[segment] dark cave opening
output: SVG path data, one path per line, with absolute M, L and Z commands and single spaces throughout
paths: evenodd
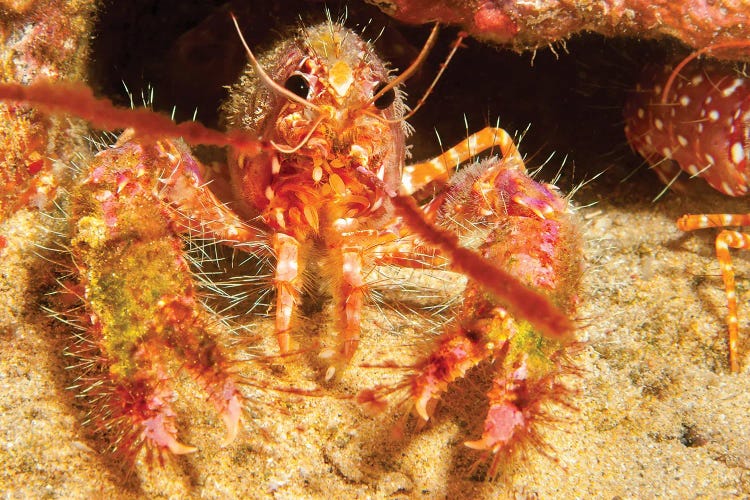
M 660 187 L 639 157 L 628 148 L 623 132 L 622 106 L 645 61 L 658 60 L 674 48 L 674 43 L 628 39 L 608 39 L 596 34 L 581 34 L 560 45 L 522 54 L 467 39 L 424 106 L 410 121 L 416 132 L 409 140 L 415 161 L 434 156 L 487 125 L 498 124 L 512 134 L 524 132 L 521 149 L 528 156 L 531 169 L 555 153 L 541 177 L 551 179 L 561 169 L 563 190 L 607 170 L 594 184 L 608 191 L 635 172 L 656 192 Z M 225 86 L 236 79 L 247 60 L 228 14 L 235 12 L 246 38 L 257 54 L 300 26 L 324 20 L 328 8 L 334 20 L 346 13 L 346 25 L 356 31 L 367 25 L 364 35 L 377 38 L 377 50 L 396 68 L 405 68 L 417 54 L 429 33 L 430 26 L 409 26 L 390 19 L 372 6 L 348 2 L 315 2 L 299 0 L 284 2 L 283 6 L 267 0 L 187 3 L 176 1 L 142 0 L 128 3 L 111 1 L 102 4 L 92 45 L 91 81 L 97 90 L 122 105 L 130 104 L 123 82 L 139 104 L 141 93 L 153 87 L 156 110 L 175 114 L 176 120 L 190 119 L 195 112 L 198 120 L 213 127 L 218 123 L 217 109 L 226 95 Z M 446 27 L 424 66 L 406 85 L 410 106 L 416 103 L 440 67 L 458 31 Z

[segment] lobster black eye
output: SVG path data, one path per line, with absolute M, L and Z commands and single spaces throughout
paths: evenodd
M 285 88 L 301 98 L 306 99 L 308 98 L 310 88 L 308 82 L 305 77 L 299 74 L 292 74 L 286 81 L 284 85 Z
M 381 110 L 385 109 L 392 105 L 395 99 L 395 92 L 394 88 L 389 88 L 384 94 L 377 98 L 374 102 L 375 107 Z M 381 90 L 387 86 L 387 83 L 382 82 L 376 86 L 373 95 L 377 95 Z

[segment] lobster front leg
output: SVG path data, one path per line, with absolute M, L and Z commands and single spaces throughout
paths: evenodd
M 334 348 L 326 348 L 320 353 L 320 357 L 330 362 L 325 376 L 326 380 L 332 379 L 337 369 L 347 365 L 355 353 L 359 345 L 361 328 L 361 315 L 366 296 L 367 288 L 363 274 L 363 250 L 361 245 L 356 245 L 349 242 L 359 241 L 372 235 L 371 231 L 360 231 L 352 233 L 345 233 L 340 249 L 334 249 L 334 258 L 328 271 L 332 278 L 333 295 L 337 321 L 338 346 Z
M 361 248 L 354 246 L 347 246 L 342 249 L 342 282 L 340 288 L 337 307 L 339 316 L 340 325 L 341 345 L 340 349 L 342 358 L 347 361 L 351 359 L 359 344 L 361 312 L 364 300 L 365 286 L 362 274 L 362 255 Z
M 274 282 L 277 292 L 276 320 L 275 329 L 279 347 L 281 354 L 288 353 L 291 348 L 291 340 L 290 331 L 292 318 L 295 307 L 299 300 L 302 281 L 300 269 L 300 242 L 293 237 L 282 233 L 275 233 L 272 244 L 277 260 Z

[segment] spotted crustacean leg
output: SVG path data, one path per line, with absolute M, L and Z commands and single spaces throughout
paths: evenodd
M 361 313 L 364 304 L 365 292 L 365 283 L 363 277 L 363 259 L 361 245 L 349 245 L 342 248 L 341 253 L 341 266 L 342 270 L 341 281 L 337 295 L 338 301 L 339 316 L 341 324 L 339 328 L 341 335 L 341 349 L 342 359 L 347 360 L 351 359 L 359 344 Z
M 717 259 L 719 263 L 726 293 L 728 309 L 727 318 L 729 337 L 729 358 L 730 370 L 735 373 L 739 371 L 738 350 L 738 310 L 734 272 L 729 248 L 746 249 L 750 248 L 750 235 L 730 230 L 722 230 L 718 235 L 715 242 Z M 700 215 L 684 215 L 677 222 L 679 230 L 687 231 L 715 227 L 738 226 L 750 226 L 750 214 L 702 214 Z
M 413 194 L 432 182 L 438 180 L 446 180 L 455 167 L 481 152 L 496 146 L 500 148 L 503 158 L 507 159 L 514 158 L 522 166 L 523 161 L 513 140 L 504 129 L 496 127 L 487 127 L 473 134 L 463 141 L 437 157 L 421 163 L 405 166 L 401 180 L 401 191 L 405 194 Z
M 178 141 L 141 142 L 129 139 L 127 131 L 114 147 L 97 153 L 84 179 L 72 190 L 67 214 L 70 234 L 70 276 L 61 282 L 81 301 L 83 306 L 65 314 L 79 325 L 75 343 L 69 350 L 79 374 L 76 384 L 91 408 L 88 420 L 96 431 L 110 435 L 111 451 L 131 463 L 143 447 L 161 459 L 164 449 L 176 454 L 192 452 L 196 449 L 178 442 L 172 403 L 176 396 L 171 384 L 173 374 L 168 368 L 170 351 L 186 371 L 199 382 L 227 426 L 225 444 L 234 439 L 240 425 L 243 401 L 231 360 L 218 341 L 211 318 L 200 303 L 192 275 L 184 255 L 182 232 L 200 230 L 202 236 L 239 244 L 243 238 L 254 238 L 254 232 L 231 214 L 205 188 L 198 165 L 185 145 Z
M 568 392 L 561 380 L 562 376 L 573 371 L 566 362 L 566 353 L 574 342 L 572 338 L 551 338 L 542 334 L 526 321 L 515 319 L 489 294 L 470 280 L 463 293 L 463 302 L 427 357 L 411 367 L 414 373 L 395 386 L 383 386 L 360 392 L 357 400 L 372 412 L 382 411 L 391 396 L 413 406 L 416 413 L 425 421 L 433 414 L 435 405 L 452 382 L 466 375 L 470 369 L 485 361 L 492 362 L 493 380 L 488 394 L 489 406 L 481 439 L 465 442 L 466 446 L 494 455 L 487 475 L 494 477 L 503 461 L 529 442 L 541 445 L 536 432 L 538 423 L 546 418 L 544 407 L 549 402 L 565 403 Z M 519 156 L 511 155 L 506 159 L 492 158 L 469 166 L 453 176 L 438 205 L 431 208 L 437 223 L 469 236 L 472 232 L 483 236 L 479 251 L 487 259 L 498 263 L 527 285 L 546 294 L 553 304 L 571 316 L 575 313 L 582 263 L 580 236 L 566 200 L 551 186 L 538 183 L 529 178 Z

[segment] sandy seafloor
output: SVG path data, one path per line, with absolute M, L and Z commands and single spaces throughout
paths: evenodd
M 482 415 L 481 371 L 458 385 L 439 409 L 433 423 L 421 431 L 410 427 L 403 440 L 392 437 L 393 420 L 368 418 L 352 401 L 247 391 L 252 395 L 247 421 L 239 437 L 226 449 L 218 447 L 224 429 L 193 383 L 182 384 L 178 407 L 181 438 L 201 451 L 152 469 L 141 464 L 129 479 L 96 451 L 102 444 L 90 438 L 80 424 L 83 413 L 68 390 L 63 351 L 69 338 L 65 328 L 40 311 L 39 302 L 49 290 L 49 264 L 35 254 L 34 241 L 39 241 L 39 214 L 22 212 L 0 228 L 9 241 L 0 261 L 0 485 L 3 498 L 184 498 L 335 498 L 509 498 L 744 498 L 750 494 L 750 351 L 747 298 L 750 263 L 740 252 L 737 262 L 741 298 L 741 374 L 728 374 L 726 358 L 725 301 L 712 244 L 715 231 L 707 230 L 691 235 L 680 234 L 673 222 L 680 214 L 692 211 L 741 211 L 745 200 L 731 200 L 700 187 L 689 196 L 670 192 L 657 203 L 650 201 L 660 188 L 648 171 L 626 183 L 595 183 L 582 190 L 578 198 L 599 203 L 581 210 L 587 265 L 579 336 L 586 343 L 574 361 L 585 373 L 571 382 L 579 392 L 571 399 L 578 410 L 560 413 L 563 420 L 544 430 L 543 437 L 554 449 L 555 462 L 531 450 L 526 461 L 504 469 L 503 480 L 488 484 L 470 470 L 478 455 L 461 444 L 464 439 L 477 437 Z M 364 318 L 364 338 L 354 365 L 373 352 L 409 344 L 378 310 L 370 307 Z M 313 358 L 303 356 L 277 372 L 307 388 L 321 376 Z M 345 392 L 372 384 L 383 373 L 354 366 L 331 391 Z M 316 314 L 306 327 L 325 329 L 326 310 Z M 273 380 L 268 368 L 251 366 L 246 371 L 262 379 Z M 269 320 L 259 320 L 258 333 L 268 332 Z M 270 339 L 263 346 L 273 352 Z

